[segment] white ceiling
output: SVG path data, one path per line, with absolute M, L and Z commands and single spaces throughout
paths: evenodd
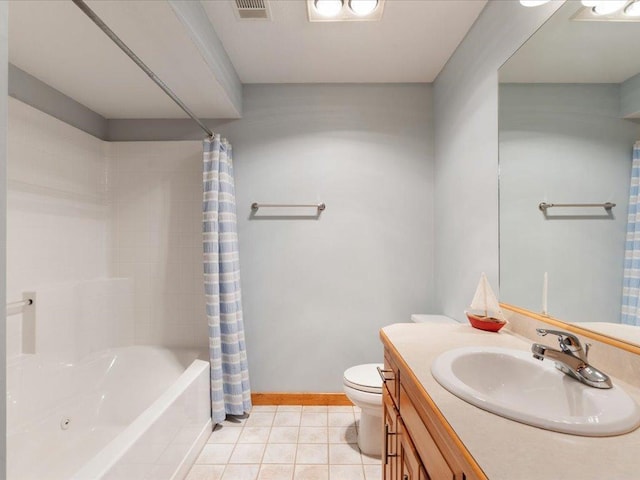
M 240 21 L 233 13 L 231 1 L 213 0 L 202 2 L 243 83 L 406 82 L 429 82 L 433 81 L 485 5 L 486 0 L 387 0 L 381 22 L 309 23 L 304 0 L 270 0 L 272 21 Z M 186 118 L 185 114 L 96 26 L 71 1 L 33 0 L 11 0 L 9 6 L 9 59 L 13 64 L 107 118 Z M 239 115 L 224 89 L 217 81 L 186 29 L 166 0 L 88 0 L 88 4 L 115 32 L 200 118 L 233 118 Z
M 579 1 L 570 1 L 560 8 L 505 64 L 500 70 L 500 82 L 553 83 L 621 83 L 640 72 L 640 56 L 637 51 L 640 44 L 640 22 L 606 22 L 572 21 L 571 17 L 582 8 Z
M 312 23 L 307 20 L 306 2 L 302 0 L 269 0 L 272 20 L 239 20 L 233 11 L 233 0 L 203 0 L 205 9 L 235 68 L 243 83 L 320 83 L 432 82 L 463 38 L 485 5 L 487 0 L 386 0 L 381 22 L 324 22 Z
M 20 1 L 9 2 L 9 59 L 13 64 L 107 118 L 183 118 L 187 115 L 163 92 L 94 24 L 70 1 Z M 101 0 L 86 2 L 124 42 L 200 117 L 238 117 L 237 113 L 228 97 L 213 75 L 186 31 L 167 2 L 139 0 L 121 1 Z

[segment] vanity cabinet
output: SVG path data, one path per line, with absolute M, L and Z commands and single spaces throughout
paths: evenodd
M 441 414 L 427 393 L 390 343 L 382 336 L 385 347 L 384 363 L 383 410 L 384 425 L 383 464 L 384 480 L 486 480 L 487 478 Z

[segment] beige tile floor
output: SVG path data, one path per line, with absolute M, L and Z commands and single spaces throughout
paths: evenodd
M 381 480 L 381 458 L 367 456 L 361 453 L 357 445 L 357 432 L 360 410 L 356 407 L 280 406 L 256 406 L 247 418 L 231 418 L 216 427 L 188 475 L 186 480 Z

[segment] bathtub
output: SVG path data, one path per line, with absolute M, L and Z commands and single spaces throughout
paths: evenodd
M 183 479 L 211 430 L 209 391 L 209 365 L 196 350 L 173 350 L 148 346 L 134 346 L 106 350 L 92 354 L 73 364 L 45 361 L 39 355 L 23 355 L 8 362 L 7 375 L 7 447 L 9 480 L 144 480 Z

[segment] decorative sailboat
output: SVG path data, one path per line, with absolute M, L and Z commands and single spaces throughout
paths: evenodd
M 497 332 L 507 323 L 501 310 L 497 299 L 493 291 L 490 286 L 484 271 L 481 275 L 479 283 L 470 306 L 470 310 L 465 312 L 469 321 L 474 328 L 489 331 Z

